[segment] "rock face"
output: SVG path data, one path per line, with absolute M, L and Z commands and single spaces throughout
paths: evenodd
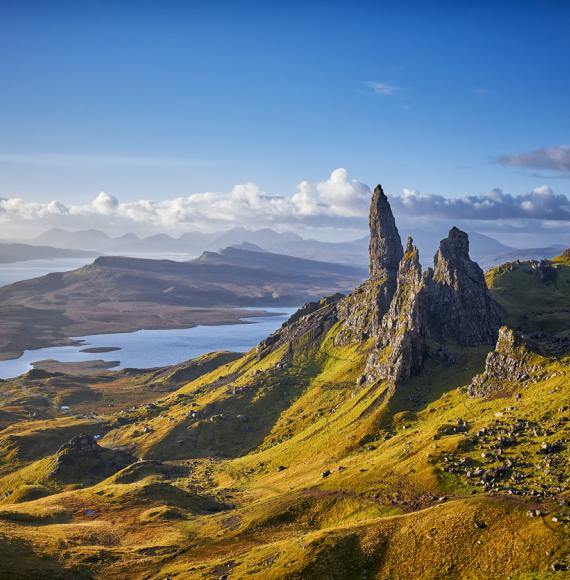
M 390 285 L 395 286 L 399 265 L 404 253 L 399 233 L 396 226 L 394 217 L 387 198 L 379 184 L 375 189 L 372 197 L 369 218 L 370 237 L 369 250 L 369 277 L 383 279 Z
M 518 260 L 502 264 L 491 271 L 491 278 L 493 282 L 495 277 L 503 275 L 506 272 L 519 271 L 535 277 L 544 283 L 556 283 L 558 276 L 558 271 L 551 260 L 530 260 L 526 261 Z M 566 259 L 563 252 L 559 257 L 561 259 Z
M 472 397 L 478 397 L 493 398 L 510 395 L 515 388 L 528 381 L 531 377 L 536 378 L 541 374 L 541 367 L 538 363 L 538 355 L 530 350 L 529 346 L 521 336 L 510 328 L 504 326 L 499 329 L 497 344 L 494 351 L 488 354 L 484 372 L 476 376 L 468 387 L 468 394 Z
M 450 230 L 448 237 L 442 240 L 434 260 L 434 269 L 429 282 L 429 323 L 431 336 L 441 341 L 451 338 L 463 346 L 471 346 L 484 343 L 495 343 L 500 322 L 497 308 L 488 291 L 483 271 L 469 256 L 469 241 L 466 233 L 455 227 Z
M 369 279 L 362 284 L 352 293 L 340 303 L 338 309 L 339 319 L 344 321 L 343 326 L 337 338 L 337 344 L 347 344 L 353 342 L 361 342 L 379 334 L 383 317 L 388 310 L 397 285 L 398 270 L 403 254 L 402 244 L 388 200 L 379 184 L 372 195 L 369 218 L 370 235 L 369 254 Z
M 391 294 L 384 281 L 377 279 L 369 279 L 363 283 L 338 304 L 338 318 L 343 321 L 342 327 L 334 342 L 339 345 L 354 343 L 360 343 L 379 335 L 383 316 L 387 312 L 391 299 Z
M 450 339 L 463 346 L 470 346 L 495 342 L 500 322 L 497 308 L 488 291 L 482 270 L 469 258 L 469 244 L 467 234 L 453 227 L 448 237 L 443 240 L 434 259 L 434 270 L 430 269 L 422 276 L 418 252 L 410 238 L 400 263 L 396 281 L 396 289 L 391 298 L 389 308 L 382 317 L 381 323 L 375 328 L 376 346 L 369 358 L 361 384 L 374 382 L 383 379 L 394 385 L 404 382 L 420 372 L 428 352 L 427 341 L 428 337 L 441 345 L 433 354 L 441 359 L 440 352 L 446 351 L 444 343 Z
M 54 465 L 50 474 L 51 477 L 65 484 L 74 483 L 92 483 L 102 480 L 133 462 L 133 457 L 127 452 L 100 447 L 93 435 L 82 434 L 74 437 L 67 443 L 61 446 L 57 452 Z
M 282 364 L 287 364 L 297 353 L 302 351 L 309 344 L 319 340 L 338 320 L 337 311 L 337 305 L 343 297 L 340 293 L 323 298 L 319 301 L 306 303 L 283 324 L 281 328 L 259 343 L 257 350 L 258 360 L 263 358 L 284 344 L 288 344 L 288 354 Z
M 556 282 L 557 278 L 558 272 L 550 260 L 543 259 L 539 261 L 531 261 L 531 268 L 536 271 L 541 281 L 546 283 L 551 282 Z M 564 257 L 564 253 L 560 256 Z
M 404 253 L 390 205 L 381 187 L 377 186 L 372 196 L 370 211 L 369 279 L 348 296 L 339 300 L 328 310 L 305 306 L 298 314 L 299 321 L 273 336 L 260 346 L 262 351 L 270 344 L 292 338 L 298 341 L 298 334 L 308 335 L 296 327 L 301 322 L 318 334 L 331 327 L 333 322 L 340 321 L 341 327 L 335 339 L 337 345 L 375 341 L 364 372 L 358 381 L 359 385 L 372 384 L 382 380 L 394 387 L 420 372 L 428 352 L 428 339 L 435 348 L 433 355 L 444 362 L 453 359 L 445 345 L 448 340 L 463 346 L 472 346 L 495 342 L 500 322 L 497 308 L 488 291 L 483 271 L 469 256 L 469 242 L 467 234 L 456 228 L 451 229 L 447 238 L 443 239 L 434 260 L 434 267 L 422 275 L 418 251 L 410 237 Z
M 383 318 L 380 336 L 375 350 L 369 358 L 365 371 L 366 376 L 374 379 L 383 378 L 395 385 L 405 381 L 421 370 L 427 352 L 426 341 L 428 331 L 427 327 L 426 288 L 422 274 L 418 251 L 409 237 L 406 249 L 399 266 L 396 291 L 392 299 L 389 310 Z

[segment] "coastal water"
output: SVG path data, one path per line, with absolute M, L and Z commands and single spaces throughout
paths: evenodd
M 20 281 L 42 276 L 54 272 L 60 272 L 67 271 L 79 268 L 92 262 L 94 258 L 89 257 L 87 258 L 64 258 L 46 259 L 30 260 L 6 264 L 0 264 L 0 287 Z
M 297 308 L 286 307 L 278 308 L 262 308 L 274 315 L 241 319 L 248 324 L 233 324 L 213 326 L 198 326 L 186 329 L 156 330 L 141 330 L 130 333 L 102 334 L 72 338 L 83 343 L 79 346 L 51 347 L 25 351 L 22 356 L 15 360 L 0 361 L 0 378 L 12 378 L 30 370 L 33 362 L 49 359 L 65 362 L 77 362 L 98 360 L 113 361 L 121 361 L 116 368 L 149 368 L 176 364 L 212 351 L 225 350 L 245 352 L 282 325 Z M 91 353 L 79 352 L 83 349 L 94 347 L 115 347 L 121 350 L 103 353 Z M 248 311 L 244 310 L 246 316 Z
M 61 272 L 68 271 L 82 267 L 93 262 L 94 257 L 82 258 L 62 258 L 30 260 L 13 263 L 4 264 L 0 264 L 0 287 L 20 281 L 25 280 L 55 272 Z M 179 253 L 141 253 L 135 254 L 128 254 L 133 257 L 155 259 L 167 259 L 177 261 L 184 261 L 189 260 L 195 256 Z

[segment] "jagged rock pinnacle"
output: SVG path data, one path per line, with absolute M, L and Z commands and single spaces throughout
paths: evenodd
M 474 377 L 467 390 L 469 396 L 476 397 L 495 398 L 501 396 L 509 396 L 515 389 L 523 385 L 532 378 L 536 379 L 544 371 L 544 367 L 539 364 L 539 356 L 531 350 L 531 346 L 522 335 L 504 325 L 499 331 L 495 350 L 488 354 L 484 372 Z
M 440 251 L 445 255 L 453 255 L 460 258 L 469 259 L 469 241 L 468 234 L 453 226 L 449 232 L 448 237 L 440 241 Z
M 495 342 L 500 324 L 500 320 L 497 308 L 490 296 L 487 288 L 483 271 L 469 256 L 469 239 L 466 233 L 455 227 L 450 230 L 447 238 L 443 239 L 434 259 L 434 267 L 430 288 L 430 328 L 433 335 L 441 339 L 452 338 L 464 346 Z
M 369 218 L 370 234 L 369 257 L 369 273 L 371 278 L 384 278 L 388 281 L 396 280 L 399 264 L 403 254 L 402 244 L 388 200 L 379 184 L 374 190 L 372 197 Z
M 365 340 L 371 337 L 377 337 L 380 330 L 382 318 L 388 310 L 397 286 L 399 263 L 403 256 L 402 244 L 388 200 L 379 184 L 372 194 L 369 218 L 370 232 L 369 259 L 369 278 L 347 297 L 339 303 L 338 311 L 339 317 L 343 322 L 343 327 L 334 341 L 340 345 Z
M 389 310 L 383 318 L 379 347 L 368 359 L 365 374 L 368 380 L 374 381 L 381 377 L 385 378 L 393 386 L 405 381 L 420 371 L 426 354 L 427 321 L 426 294 L 419 257 L 419 252 L 413 244 L 412 238 L 408 238 L 406 249 L 399 266 L 396 291 L 392 299 Z

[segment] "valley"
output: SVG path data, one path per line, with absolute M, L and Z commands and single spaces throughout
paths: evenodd
M 0 383 L 0 503 L 0 563 L 16 571 L 13 577 L 108 578 L 563 578 L 570 568 L 569 405 L 570 395 L 570 257 L 567 251 L 551 261 L 509 263 L 484 273 L 470 257 L 468 235 L 454 227 L 441 242 L 432 268 L 423 271 L 413 239 L 403 246 L 386 196 L 378 186 L 371 199 L 369 277 L 346 296 L 335 294 L 307 302 L 276 331 L 246 353 L 216 352 L 178 365 L 148 370 L 126 369 L 91 376 L 36 370 Z

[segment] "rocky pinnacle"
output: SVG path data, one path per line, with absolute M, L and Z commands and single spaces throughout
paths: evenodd
M 403 247 L 388 200 L 379 184 L 375 189 L 372 197 L 369 218 L 370 233 L 369 256 L 369 274 L 371 278 L 383 278 L 389 283 L 396 281 L 400 261 L 403 256 Z
M 432 336 L 444 340 L 450 337 L 464 346 L 495 342 L 500 324 L 500 319 L 497 308 L 488 291 L 483 271 L 469 256 L 469 235 L 453 226 L 447 238 L 443 239 L 434 259 L 434 268 L 430 286 L 430 328 Z
M 369 357 L 365 371 L 366 380 L 375 380 L 379 377 L 385 378 L 392 386 L 408 380 L 411 376 L 420 372 L 426 353 L 427 321 L 426 294 L 418 252 L 411 238 L 408 238 L 406 251 L 400 263 L 397 278 L 397 289 L 392 299 L 389 309 L 382 321 L 382 329 L 378 347 Z

